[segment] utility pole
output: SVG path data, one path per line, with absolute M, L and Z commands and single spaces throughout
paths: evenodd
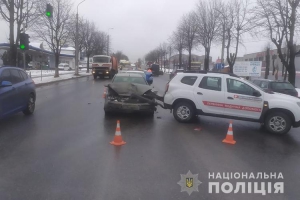
M 85 1 L 86 0 L 84 0 L 80 2 L 77 6 L 76 22 L 76 34 L 75 41 L 76 39 L 75 44 L 75 75 L 78 76 L 79 74 L 78 69 L 79 67 L 78 68 L 79 58 L 79 46 L 78 42 L 79 43 L 78 39 L 79 31 L 78 22 L 79 24 L 78 19 L 78 9 L 79 5 Z
M 107 35 L 107 55 L 109 55 L 109 35 Z
M 107 54 L 109 57 L 109 50 L 110 40 L 109 31 L 115 28 L 110 28 L 108 29 L 107 40 Z

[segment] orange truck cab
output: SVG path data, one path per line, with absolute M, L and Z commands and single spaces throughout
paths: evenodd
M 92 68 L 92 72 L 95 80 L 98 76 L 101 78 L 108 76 L 110 79 L 114 77 L 114 75 L 118 73 L 118 63 L 116 57 L 112 56 L 102 55 L 97 55 L 93 56 Z

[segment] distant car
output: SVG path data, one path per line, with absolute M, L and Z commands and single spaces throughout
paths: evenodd
M 61 70 L 68 71 L 72 70 L 70 66 L 69 65 L 65 63 L 62 63 L 58 65 L 58 69 Z
M 34 112 L 35 108 L 35 102 L 36 98 L 35 85 L 33 81 L 24 70 L 16 67 L 0 67 L 0 119 L 5 117 L 22 111 L 26 115 L 30 115 Z
M 127 112 L 125 113 L 141 112 L 151 116 L 153 116 L 156 109 L 156 105 L 154 97 L 156 93 L 152 89 L 147 82 L 144 76 L 138 74 L 130 73 L 119 73 L 114 76 L 111 83 L 106 86 L 103 96 L 105 99 L 104 110 L 106 115 L 118 112 Z
M 298 93 L 294 86 L 290 83 L 286 81 L 282 81 L 276 80 L 278 81 L 273 80 L 261 79 L 257 79 L 252 81 L 253 83 L 261 88 L 266 91 L 273 92 L 275 92 L 289 95 L 293 96 L 298 97 Z
M 177 69 L 173 70 L 170 74 L 170 79 L 171 79 L 178 73 L 182 73 L 186 70 L 182 69 Z
M 118 73 L 128 73 L 139 74 L 145 77 L 145 78 L 149 85 L 151 85 L 153 83 L 153 79 L 152 74 L 153 73 L 145 71 L 141 71 L 135 70 L 137 71 L 121 71 Z

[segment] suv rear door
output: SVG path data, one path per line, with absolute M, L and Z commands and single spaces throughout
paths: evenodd
M 240 80 L 233 78 L 226 78 L 226 81 L 227 89 L 225 93 L 225 98 L 224 111 L 225 115 L 232 116 L 247 118 L 254 119 L 258 119 L 260 118 L 263 106 L 263 96 L 257 97 L 254 96 L 253 93 L 256 89 L 246 83 L 245 83 Z
M 222 81 L 223 76 L 207 75 L 208 76 L 203 76 L 197 83 L 194 88 L 194 96 L 196 100 L 197 107 L 198 109 L 200 108 L 204 113 L 217 114 L 223 114 L 224 112 L 223 103 L 224 105 L 224 91 Z

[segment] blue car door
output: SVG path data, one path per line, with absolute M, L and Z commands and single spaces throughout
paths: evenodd
M 26 88 L 27 87 L 25 84 L 24 80 L 22 76 L 19 72 L 19 70 L 15 69 L 10 69 L 11 79 L 12 77 L 13 87 L 14 87 L 16 91 L 15 102 L 15 108 L 16 112 L 17 110 L 19 111 L 25 107 L 27 101 Z
M 15 108 L 15 100 L 17 96 L 17 93 L 15 88 L 13 87 L 15 86 L 8 86 L 4 87 L 0 87 L 0 117 L 3 117 L 9 114 L 13 113 L 13 112 Z M 1 74 L 0 77 L 0 81 L 2 84 L 2 81 L 8 81 L 12 82 L 12 81 L 9 69 L 4 69 Z

